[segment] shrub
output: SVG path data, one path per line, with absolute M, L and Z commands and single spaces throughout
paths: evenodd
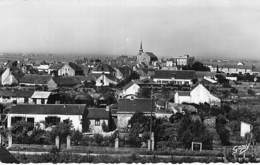
M 72 140 L 72 144 L 76 145 L 80 145 L 79 144 L 83 137 L 83 135 L 80 131 L 76 130 L 75 132 L 75 129 L 72 133 L 71 140 Z
M 95 134 L 94 137 L 95 142 L 99 145 L 100 145 L 104 138 L 103 137 L 101 134 Z

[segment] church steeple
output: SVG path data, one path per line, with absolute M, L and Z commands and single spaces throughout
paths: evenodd
M 142 43 L 142 40 L 140 44 L 139 54 L 140 56 L 143 52 Z

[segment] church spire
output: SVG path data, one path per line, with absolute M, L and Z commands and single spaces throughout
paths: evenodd
M 142 54 L 143 53 L 142 42 L 142 40 L 140 44 L 139 54 Z

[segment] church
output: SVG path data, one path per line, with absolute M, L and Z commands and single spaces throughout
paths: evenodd
M 142 43 L 141 41 L 139 52 L 137 56 L 137 63 L 140 64 L 145 64 L 147 66 L 154 65 L 158 60 L 157 56 L 152 52 L 144 52 L 142 47 Z

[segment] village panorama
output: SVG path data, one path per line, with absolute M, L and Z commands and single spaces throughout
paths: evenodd
M 214 59 L 206 60 L 197 60 L 195 56 L 187 55 L 159 59 L 156 54 L 144 49 L 141 41 L 135 56 L 99 57 L 78 57 L 73 60 L 51 55 L 28 54 L 23 56 L 12 54 L 1 54 L 1 86 L 0 91 L 1 125 L 1 161 L 9 163 L 44 163 L 48 162 L 55 163 L 123 163 L 147 163 L 166 162 L 170 163 L 211 162 L 259 162 L 260 122 L 259 113 L 260 77 L 255 64 L 244 61 Z

